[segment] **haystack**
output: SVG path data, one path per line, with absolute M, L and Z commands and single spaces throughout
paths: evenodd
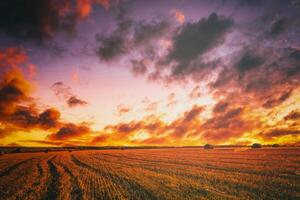
M 253 145 L 252 143 L 252 148 L 262 148 L 262 145 L 258 143 L 254 143 Z

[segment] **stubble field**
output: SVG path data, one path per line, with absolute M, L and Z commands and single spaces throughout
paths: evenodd
M 236 148 L 206 150 L 198 148 L 171 148 L 169 149 L 139 149 L 117 150 L 95 150 L 64 152 L 4 154 L 0 158 L 0 199 L 124 199 L 248 199 L 300 199 L 300 148 L 264 148 L 260 149 Z

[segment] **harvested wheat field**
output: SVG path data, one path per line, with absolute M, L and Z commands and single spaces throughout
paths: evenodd
M 272 148 L 252 149 L 246 148 L 240 149 L 236 148 L 207 150 L 196 148 L 169 148 L 167 149 L 140 149 L 118 150 L 100 150 L 64 152 L 4 154 L 0 158 L 0 199 L 7 199 L 141 199 L 300 199 L 300 148 Z

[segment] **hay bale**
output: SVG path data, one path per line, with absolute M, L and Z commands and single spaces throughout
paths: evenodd
M 254 143 L 253 145 L 252 143 L 252 148 L 262 148 L 262 145 L 258 143 Z
M 47 149 L 44 149 L 46 150 L 43 152 L 47 153 L 51 150 Z
M 4 153 L 4 152 L 0 151 L 0 156 L 5 154 Z
M 72 152 L 72 150 L 68 150 L 68 152 Z
M 204 147 L 204 149 L 213 149 L 215 147 L 213 145 L 209 144 L 205 144 Z

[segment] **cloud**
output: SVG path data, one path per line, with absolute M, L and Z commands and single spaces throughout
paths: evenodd
M 174 9 L 170 11 L 172 12 L 171 13 L 175 18 L 178 22 L 178 23 L 183 24 L 185 20 L 185 15 L 179 10 Z
M 72 129 L 75 135 L 90 130 L 86 125 L 81 125 L 69 124 L 61 121 L 60 117 L 61 115 L 59 111 L 54 108 L 49 108 L 41 112 L 36 107 L 35 103 L 30 95 L 32 84 L 25 79 L 21 70 L 20 66 L 25 64 L 27 56 L 24 52 L 13 48 L 9 48 L 3 51 L 0 51 L 0 70 L 6 69 L 3 73 L 1 71 L 0 92 L 0 137 L 3 138 L 9 136 L 18 131 L 27 131 L 29 132 L 34 129 L 47 130 L 58 130 L 56 138 L 66 138 L 72 134 L 68 130 Z M 58 94 L 62 93 L 63 96 L 70 94 L 68 88 L 65 87 L 62 82 L 57 82 L 54 87 L 62 87 L 62 90 L 57 91 Z M 75 105 L 84 103 L 77 99 L 76 99 L 70 103 Z
M 189 134 L 189 132 L 193 131 L 197 128 L 194 127 L 200 126 L 198 118 L 201 112 L 202 113 L 204 109 L 202 106 L 198 106 L 194 105 L 193 108 L 188 111 L 185 112 L 182 117 L 172 122 L 168 128 L 172 130 L 171 132 L 171 136 L 176 138 L 179 139 L 183 138 L 185 135 Z
M 71 108 L 78 106 L 84 106 L 88 104 L 89 103 L 85 101 L 80 99 L 75 95 L 71 92 L 71 88 L 70 87 L 65 85 L 64 83 L 59 81 L 59 82 L 54 83 L 51 87 L 56 96 L 66 101 L 67 105 Z
M 170 22 L 167 20 L 163 18 L 161 19 L 155 19 L 150 22 L 139 21 L 134 24 L 134 44 L 137 46 L 142 44 L 144 45 L 150 42 L 154 39 L 161 37 L 170 27 Z
M 139 60 L 133 59 L 132 61 L 131 59 L 132 68 L 131 66 L 131 71 L 135 76 L 144 75 L 147 73 L 148 69 L 147 68 L 147 64 L 150 62 L 146 59 L 143 59 Z
M 14 68 L 19 68 L 19 65 L 25 63 L 27 60 L 27 56 L 25 52 L 19 48 L 11 47 L 9 48 L 8 48 L 0 50 L 0 70 L 3 70 L 3 68 L 7 68 L 11 69 Z
M 196 99 L 200 97 L 201 95 L 200 87 L 199 86 L 195 86 L 192 90 L 190 94 L 189 93 L 189 98 L 192 99 Z
M 24 79 L 19 78 L 17 74 L 7 74 L 6 79 L 0 85 L 0 107 L 1 113 L 8 113 L 15 108 L 16 104 L 27 99 L 28 98 L 27 93 L 29 89 L 28 83 L 23 80 Z
M 107 35 L 101 34 L 96 34 L 96 40 L 99 45 L 95 53 L 104 61 L 114 61 L 119 59 L 133 51 L 141 50 L 149 51 L 151 44 L 155 39 L 160 38 L 167 32 L 171 25 L 169 21 L 166 17 L 159 17 L 154 19 L 150 21 L 141 21 L 135 20 L 129 17 L 126 10 L 122 7 L 120 7 L 119 12 L 116 18 L 117 28 Z M 134 69 L 133 72 L 137 72 Z
M 286 100 L 290 97 L 292 93 L 292 88 L 291 90 L 285 91 L 281 94 L 280 95 L 279 97 L 271 97 L 270 99 L 266 100 L 266 101 L 262 106 L 265 108 L 271 108 L 276 106 L 280 104 Z
M 286 120 L 299 120 L 300 118 L 300 111 L 296 110 L 291 111 L 288 115 L 287 115 L 283 118 Z
M 48 136 L 48 139 L 51 140 L 67 140 L 73 138 L 79 138 L 82 136 L 88 135 L 91 131 L 89 127 L 85 125 L 78 125 L 71 123 L 67 123 L 62 127 L 55 133 Z
M 101 135 L 94 137 L 90 143 L 93 145 L 99 145 L 100 143 L 100 145 L 106 142 L 110 136 L 108 135 Z
M 97 4 L 100 5 L 107 10 L 110 6 L 110 0 L 76 0 L 77 5 L 76 8 L 76 15 L 77 13 L 78 17 L 83 18 L 88 17 L 92 11 L 93 7 L 93 4 Z
M 213 111 L 215 113 L 222 113 L 226 111 L 229 105 L 229 103 L 227 102 L 221 101 L 219 102 L 214 106 Z
M 126 16 L 126 12 L 124 8 L 120 7 L 119 12 L 116 18 L 117 24 L 117 28 L 109 35 L 97 34 L 96 36 L 96 40 L 99 44 L 99 46 L 96 51 L 97 54 L 100 58 L 101 59 L 105 61 L 110 61 L 119 57 L 129 52 L 128 46 L 129 41 L 128 40 L 128 35 L 132 26 L 132 20 Z
M 72 1 L 68 0 L 52 1 L 54 0 L 43 0 L 43 2 L 36 0 L 27 1 L 17 0 L 12 0 L 10 1 L 2 1 L 0 4 L 0 31 L 4 32 L 10 35 L 23 40 L 27 40 L 28 39 L 41 42 L 54 36 L 57 32 L 62 31 L 69 33 L 74 32 L 78 21 L 86 17 L 91 13 L 93 4 L 101 4 L 106 10 L 109 6 L 109 0 L 76 0 L 75 7 Z
M 173 66 L 172 71 L 174 75 L 186 73 L 193 73 L 190 68 L 191 62 L 197 58 L 218 45 L 223 42 L 225 36 L 230 27 L 233 25 L 233 20 L 229 18 L 226 18 L 215 13 L 211 13 L 207 18 L 201 18 L 198 22 L 192 23 L 188 23 L 183 26 L 178 34 L 174 36 L 173 41 L 173 46 L 168 54 L 165 59 L 165 64 L 169 64 L 172 62 L 176 62 L 177 64 Z
M 132 109 L 126 106 L 120 104 L 120 105 L 117 106 L 117 111 L 119 115 L 122 115 L 127 113 L 131 111 Z
M 88 104 L 86 101 L 79 99 L 75 96 L 71 96 L 67 101 L 68 106 L 71 107 L 79 106 L 83 106 Z
M 266 131 L 262 133 L 261 132 L 261 136 L 265 138 L 265 139 L 269 139 L 279 137 L 291 135 L 295 135 L 296 136 L 300 134 L 300 130 L 284 129 L 274 129 L 272 130 Z
M 257 55 L 255 55 L 247 50 L 242 56 L 240 60 L 236 63 L 236 67 L 239 72 L 242 73 L 243 73 L 249 70 L 254 69 L 262 65 L 264 62 L 263 58 Z
M 46 128 L 50 128 L 57 127 L 59 122 L 58 122 L 60 118 L 60 112 L 57 110 L 53 108 L 48 108 L 50 109 L 47 109 L 41 113 L 40 112 L 39 119 L 39 123 L 40 123 L 42 127 Z
M 271 28 L 270 33 L 269 33 L 271 37 L 275 37 L 277 36 L 286 30 L 288 26 L 288 20 L 286 18 L 282 18 L 277 20 L 272 24 Z

